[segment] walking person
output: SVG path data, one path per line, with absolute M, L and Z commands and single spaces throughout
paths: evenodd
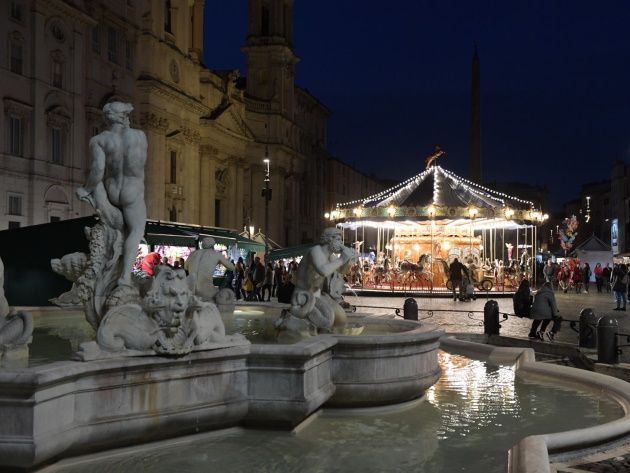
M 560 330 L 562 318 L 558 316 L 559 312 L 555 298 L 555 295 L 550 283 L 545 282 L 541 288 L 535 294 L 531 310 L 531 317 L 533 320 L 529 334 L 529 338 L 544 340 L 546 334 L 549 340 L 552 341 L 555 339 L 555 334 Z M 548 326 L 553 320 L 553 324 L 551 330 L 545 333 Z
M 452 284 L 452 288 L 453 300 L 456 301 L 457 299 L 457 288 L 459 288 L 459 296 L 462 297 L 462 273 L 464 273 L 467 279 L 469 276 L 468 268 L 458 261 L 458 258 L 454 258 L 454 259 L 449 268 L 449 278 Z
M 625 264 L 621 264 L 617 269 L 613 277 L 613 290 L 615 294 L 617 307 L 613 310 L 626 311 L 627 297 L 626 295 L 627 293 L 628 282 L 629 278 L 627 272 L 627 267 Z
M 590 280 L 592 273 L 591 268 L 590 270 L 590 265 L 586 262 L 582 270 L 583 272 L 583 282 L 584 292 L 587 293 L 589 292 L 589 288 Z
M 234 290 L 237 301 L 238 300 L 245 297 L 244 296 L 242 291 L 242 287 L 245 275 L 245 271 L 243 258 L 239 257 L 235 266 L 234 275 Z
M 277 293 L 279 289 L 283 282 L 283 272 L 284 267 L 281 261 L 276 263 L 273 276 L 272 297 L 277 297 Z
M 606 265 L 602 270 L 602 282 L 606 291 L 606 293 L 610 293 L 611 289 L 611 285 L 610 283 L 611 281 L 612 271 L 608 262 Z
M 549 259 L 543 269 L 543 273 L 545 281 L 546 282 L 553 282 L 554 267 L 553 267 L 551 259 Z
M 598 262 L 595 267 L 593 271 L 595 278 L 596 285 L 597 291 L 598 293 L 602 293 L 603 281 L 602 277 L 603 269 L 601 265 L 602 264 Z
M 262 286 L 261 298 L 264 302 L 265 298 L 265 292 L 268 292 L 267 296 L 267 300 L 269 303 L 272 293 L 273 268 L 272 263 L 268 262 L 266 266 L 264 278 Z

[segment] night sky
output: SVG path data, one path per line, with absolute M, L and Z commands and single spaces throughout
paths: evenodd
M 366 172 L 395 179 L 405 178 L 422 171 L 424 157 L 437 143 L 449 153 L 439 164 L 463 176 L 468 176 L 471 65 L 475 41 L 478 46 L 481 68 L 482 146 L 484 180 L 516 180 L 549 186 L 554 207 L 578 196 L 581 184 L 609 178 L 613 160 L 626 160 L 630 154 L 630 2 L 622 0 L 601 2 L 560 0 L 498 1 L 444 1 L 295 0 L 294 50 L 301 59 L 296 68 L 296 84 L 307 89 L 332 111 L 328 129 L 328 147 L 331 154 Z M 238 68 L 246 76 L 245 57 L 240 51 L 247 34 L 247 0 L 206 0 L 205 64 L 212 69 Z

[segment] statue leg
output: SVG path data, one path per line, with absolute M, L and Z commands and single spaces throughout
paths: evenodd
M 138 247 L 144 235 L 146 219 L 146 207 L 143 199 L 140 199 L 139 201 L 123 208 L 123 214 L 127 233 L 124 244 L 123 257 L 123 262 L 121 270 L 121 274 L 118 281 L 118 285 L 130 285 L 131 277 L 131 271 L 137 255 Z

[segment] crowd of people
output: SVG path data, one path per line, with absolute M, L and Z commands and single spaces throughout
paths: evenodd
M 279 302 L 289 303 L 294 287 L 294 282 L 298 264 L 294 259 L 287 262 L 283 260 L 277 261 L 271 261 L 264 265 L 259 256 L 254 256 L 248 266 L 241 256 L 234 264 L 234 270 L 226 270 L 223 287 L 231 288 L 234 292 L 237 300 L 260 301 L 270 301 L 272 297 L 276 297 Z

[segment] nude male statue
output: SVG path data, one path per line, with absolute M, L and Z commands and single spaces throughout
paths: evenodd
M 121 274 L 118 280 L 118 285 L 131 285 L 131 272 L 137 253 L 137 249 L 144 233 L 146 217 L 146 207 L 144 199 L 144 170 L 147 154 L 147 140 L 143 131 L 130 128 L 129 114 L 134 109 L 130 103 L 112 102 L 105 105 L 103 109 L 109 128 L 91 139 L 89 145 L 92 161 L 86 184 L 75 191 L 80 200 L 89 202 L 96 209 L 107 224 L 122 231 L 124 236 L 123 262 Z
M 315 327 L 323 329 L 342 328 L 346 325 L 345 311 L 327 292 L 327 279 L 357 258 L 357 253 L 354 249 L 344 246 L 340 230 L 333 228 L 326 228 L 322 234 L 320 244 L 313 247 L 303 258 L 298 267 L 294 293 L 292 297 L 290 313 L 294 316 L 308 319 Z
M 205 301 L 211 301 L 217 293 L 219 289 L 213 285 L 213 273 L 216 266 L 220 264 L 229 269 L 234 270 L 234 265 L 219 252 L 214 250 L 215 240 L 211 237 L 204 237 L 202 240 L 202 248 L 198 249 L 191 253 L 185 263 L 185 268 L 189 271 L 190 275 L 194 275 L 195 279 L 195 294 Z

